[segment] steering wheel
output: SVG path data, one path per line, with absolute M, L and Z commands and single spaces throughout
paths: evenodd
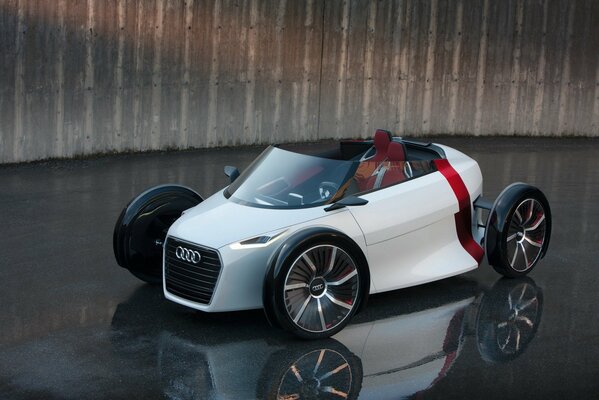
M 323 200 L 327 200 L 331 198 L 339 189 L 339 185 L 336 184 L 332 182 L 326 181 L 324 181 L 319 184 L 319 191 L 320 199 Z

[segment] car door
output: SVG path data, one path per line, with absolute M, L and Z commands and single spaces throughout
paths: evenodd
M 476 267 L 477 263 L 461 246 L 456 233 L 455 215 L 459 209 L 456 196 L 448 182 L 440 172 L 436 171 L 420 177 L 361 195 L 369 203 L 360 207 L 350 207 L 350 211 L 363 231 L 367 248 L 371 277 L 375 293 L 420 284 L 460 273 Z

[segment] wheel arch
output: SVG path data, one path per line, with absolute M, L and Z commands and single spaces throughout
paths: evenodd
M 202 202 L 203 198 L 197 193 L 191 189 L 185 186 L 176 184 L 164 184 L 148 188 L 140 194 L 131 199 L 121 212 L 115 224 L 113 232 L 113 252 L 118 265 L 131 271 L 136 270 L 135 266 L 131 264 L 130 255 L 131 238 L 134 234 L 135 225 L 140 216 L 149 205 L 160 200 L 168 201 L 179 200 L 185 200 L 185 206 L 192 207 Z M 143 217 L 149 221 L 153 218 L 153 213 L 149 213 Z M 142 276 L 140 279 L 145 280 Z M 181 212 L 185 210 L 181 208 Z

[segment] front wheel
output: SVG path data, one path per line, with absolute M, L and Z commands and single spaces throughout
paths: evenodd
M 338 240 L 327 240 L 317 237 L 299 245 L 286 256 L 276 277 L 266 290 L 270 291 L 267 297 L 271 303 L 266 307 L 274 311 L 272 314 L 280 326 L 298 336 L 307 339 L 316 339 L 330 337 L 344 328 L 360 306 L 368 289 L 368 273 L 359 254 L 351 247 Z
M 184 210 L 188 209 L 200 203 L 203 198 L 187 187 L 176 185 L 161 185 L 149 189 L 133 199 L 122 211 L 115 225 L 113 237 L 113 247 L 116 260 L 119 265 L 127 269 L 136 277 L 151 284 L 159 284 L 162 280 L 162 262 L 163 244 L 168 230 L 175 220 L 179 218 Z
M 547 199 L 539 189 L 522 183 L 517 183 L 507 187 L 499 196 L 492 208 L 487 222 L 485 244 L 488 260 L 497 272 L 508 277 L 516 277 L 528 274 L 545 254 L 548 247 L 551 231 L 551 212 Z

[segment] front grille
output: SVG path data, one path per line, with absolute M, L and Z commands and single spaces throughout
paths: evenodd
M 167 239 L 165 249 L 165 282 L 167 291 L 179 297 L 202 304 L 209 304 L 221 269 L 221 263 L 217 251 L 192 244 L 171 237 Z M 200 262 L 196 264 L 182 260 L 176 257 L 176 250 L 178 246 L 186 248 L 193 251 L 198 251 L 201 256 Z

